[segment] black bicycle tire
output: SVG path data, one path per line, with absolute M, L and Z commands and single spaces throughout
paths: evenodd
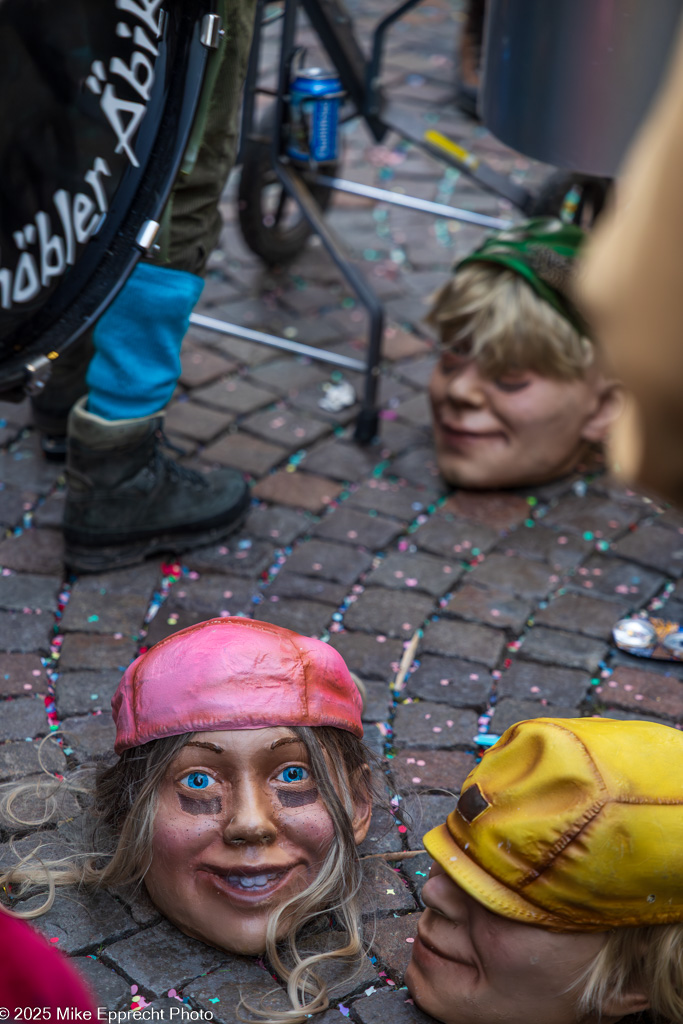
M 258 129 L 264 140 L 251 140 L 247 143 L 242 164 L 238 192 L 238 218 L 242 236 L 247 246 L 268 266 L 290 262 L 302 251 L 313 230 L 303 216 L 296 224 L 284 230 L 265 224 L 261 198 L 264 188 L 276 181 L 275 172 L 272 166 L 270 142 L 264 141 L 270 137 L 275 112 L 270 108 L 262 118 Z M 327 210 L 332 199 L 332 190 L 323 186 L 311 184 L 310 191 L 322 210 Z M 336 161 L 325 165 L 325 173 L 332 177 L 336 176 L 338 165 Z

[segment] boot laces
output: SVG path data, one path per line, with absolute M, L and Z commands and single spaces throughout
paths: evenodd
M 160 443 L 154 454 L 154 468 L 156 472 L 163 471 L 174 481 L 187 484 L 199 489 L 207 489 L 210 485 L 205 475 L 188 467 L 182 466 L 174 459 L 165 454 L 161 447 L 175 452 L 183 456 L 188 454 L 186 450 L 170 441 L 161 428 L 157 433 Z

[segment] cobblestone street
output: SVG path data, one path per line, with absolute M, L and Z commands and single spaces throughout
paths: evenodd
M 466 254 L 484 236 L 480 229 L 338 193 L 326 216 L 385 305 L 380 437 L 363 449 L 352 440 L 357 404 L 335 415 L 320 408 L 326 384 L 348 379 L 360 394 L 362 376 L 193 327 L 184 345 L 182 378 L 166 420 L 167 434 L 193 468 L 236 467 L 252 479 L 253 506 L 242 530 L 223 544 L 188 553 L 180 562 L 157 562 L 96 576 L 65 576 L 60 526 L 64 497 L 63 466 L 43 460 L 29 405 L 0 404 L 0 701 L 0 782 L 39 774 L 38 742 L 60 728 L 41 750 L 44 765 L 54 773 L 111 752 L 114 736 L 109 703 L 122 671 L 136 654 L 178 629 L 213 616 L 245 614 L 328 640 L 367 684 L 366 743 L 385 760 L 388 812 L 379 809 L 364 845 L 369 953 L 359 974 L 335 976 L 332 1007 L 314 1020 L 334 1024 L 344 1015 L 357 1024 L 416 1024 L 428 1021 L 401 986 L 420 910 L 420 891 L 430 860 L 420 851 L 423 832 L 444 820 L 477 754 L 476 736 L 530 717 L 592 715 L 649 719 L 683 727 L 682 666 L 639 660 L 615 650 L 610 629 L 623 614 L 648 608 L 683 621 L 683 517 L 617 485 L 596 465 L 571 478 L 527 491 L 499 493 L 449 492 L 437 474 L 430 438 L 426 387 L 435 358 L 433 337 L 423 323 L 427 301 L 457 256 Z M 34 923 L 57 948 L 70 954 L 109 1011 L 149 1003 L 157 1009 L 179 1007 L 178 998 L 226 1023 L 236 1021 L 240 992 L 254 1004 L 277 985 L 258 960 L 230 956 L 181 934 L 144 899 L 102 894 L 94 900 L 64 898 Z M 237 228 L 236 172 L 225 191 L 224 232 L 197 311 L 359 358 L 365 349 L 365 316 L 317 239 L 289 266 L 270 272 L 247 249 Z M 548 169 L 508 151 L 453 105 L 454 56 L 463 5 L 447 0 L 429 0 L 392 30 L 384 80 L 394 99 L 532 188 Z M 391 135 L 379 146 L 355 123 L 344 130 L 343 177 L 498 216 L 514 216 L 510 206 Z M 356 26 L 362 39 L 387 7 L 385 0 L 355 0 Z M 394 687 L 404 648 L 419 628 L 423 633 L 406 678 Z M 55 820 L 49 825 L 56 847 L 74 822 Z M 331 933 L 310 939 L 311 948 L 338 941 Z M 13 856 L 2 831 L 2 861 Z M 287 1008 L 284 992 L 266 1004 Z

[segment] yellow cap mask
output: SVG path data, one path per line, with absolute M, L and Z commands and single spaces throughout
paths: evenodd
M 673 728 L 641 721 L 619 721 L 595 718 L 526 720 L 511 727 L 466 778 L 458 804 L 445 823 L 429 832 L 424 840 L 428 852 L 463 889 L 494 913 L 554 931 L 605 931 L 617 927 L 683 922 L 683 733 Z

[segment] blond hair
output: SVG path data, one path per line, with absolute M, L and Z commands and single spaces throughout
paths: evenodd
M 610 933 L 602 949 L 577 982 L 577 987 L 584 987 L 578 1002 L 578 1010 L 585 1015 L 599 1015 L 607 998 L 618 998 L 632 991 L 642 991 L 651 1007 L 645 1016 L 645 1020 L 667 1024 L 681 1024 L 683 1020 L 683 922 L 674 924 L 619 928 Z M 635 1017 L 626 1020 L 639 1020 Z
M 560 379 L 582 378 L 594 360 L 594 344 L 583 336 L 547 302 L 537 295 L 521 276 L 503 267 L 482 262 L 465 265 L 437 292 L 426 321 L 439 331 L 441 342 L 445 347 L 458 349 L 476 360 L 485 376 L 496 377 L 511 370 L 528 369 L 548 377 Z
M 378 760 L 359 739 L 348 732 L 331 727 L 293 727 L 293 731 L 306 746 L 315 782 L 335 828 L 332 843 L 314 882 L 274 911 L 268 922 L 265 953 L 286 986 L 293 1009 L 282 1011 L 246 1007 L 266 1024 L 297 1024 L 311 1014 L 324 1011 L 330 1005 L 326 985 L 316 972 L 324 963 L 338 958 L 359 960 L 362 953 L 360 893 L 362 874 L 352 826 L 355 812 L 352 792 L 360 803 L 373 800 L 373 784 L 368 765 Z M 18 829 L 44 824 L 52 817 L 61 796 L 89 797 L 90 831 L 87 848 L 56 859 L 41 857 L 41 845 L 0 874 L 0 886 L 18 900 L 38 885 L 48 887 L 44 901 L 40 906 L 23 912 L 15 902 L 11 913 L 22 918 L 35 918 L 52 908 L 58 886 L 76 886 L 83 889 L 123 888 L 142 883 L 152 861 L 152 841 L 159 789 L 168 769 L 193 733 L 153 741 L 125 751 L 113 766 L 77 769 L 70 778 L 52 783 L 26 783 L 7 787 L 0 806 L 4 819 Z M 302 958 L 296 945 L 297 932 L 331 914 L 348 937 L 344 946 Z M 46 810 L 39 820 L 26 820 L 14 807 L 26 797 L 39 793 Z M 287 926 L 286 939 L 280 942 L 277 935 L 283 923 Z

